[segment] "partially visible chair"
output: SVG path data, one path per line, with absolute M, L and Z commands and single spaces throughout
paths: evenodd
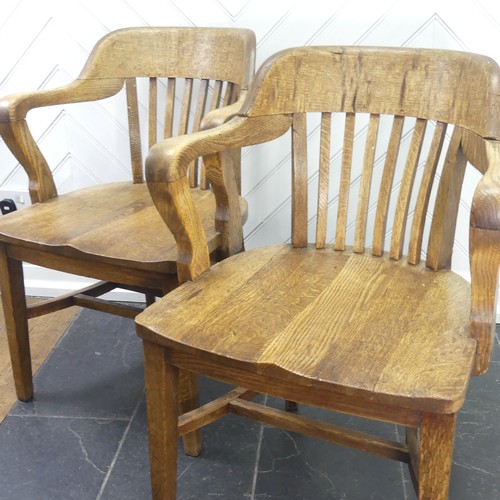
M 140 114 L 148 117 L 141 133 L 147 130 L 149 148 L 160 139 L 220 124 L 239 108 L 239 98 L 246 90 L 254 71 L 255 37 L 251 30 L 218 28 L 145 28 L 122 29 L 108 34 L 97 43 L 79 77 L 67 86 L 5 97 L 0 102 L 0 134 L 27 173 L 32 206 L 0 218 L 0 285 L 17 396 L 21 400 L 30 400 L 33 394 L 28 327 L 28 319 L 73 305 L 87 307 L 133 318 L 142 308 L 111 303 L 97 297 L 119 287 L 146 293 L 147 304 L 178 286 L 176 267 L 177 253 L 175 241 L 152 203 L 143 174 Z M 130 150 L 131 180 L 94 186 L 58 196 L 51 170 L 30 132 L 25 118 L 29 110 L 43 106 L 100 100 L 114 95 L 125 91 L 130 139 L 122 147 Z M 204 165 L 194 162 L 190 165 L 189 184 L 208 244 L 211 259 L 215 261 L 242 249 L 242 224 L 246 218 L 246 202 L 239 196 L 239 154 L 237 150 L 225 156 L 225 185 L 236 198 L 236 217 L 228 222 L 221 211 L 216 211 L 216 203 L 206 178 Z M 26 262 L 100 280 L 96 285 L 70 294 L 26 307 L 22 263 Z M 186 374 L 180 406 L 191 408 L 196 405 L 196 384 L 190 375 Z M 146 82 L 146 100 L 140 96 L 141 80 Z M 190 453 L 195 454 L 200 450 L 194 443 Z M 221 229 L 229 224 L 230 228 L 222 236 Z
M 146 160 L 148 182 L 156 185 L 154 200 L 178 242 L 180 276 L 186 283 L 136 317 L 138 333 L 144 341 L 153 498 L 172 499 L 176 496 L 177 438 L 229 412 L 409 464 L 421 499 L 447 499 L 456 417 L 464 401 L 469 377 L 487 371 L 493 342 L 496 292 L 500 259 L 500 111 L 498 95 L 500 68 L 488 57 L 453 51 L 346 47 L 311 47 L 286 50 L 270 58 L 259 70 L 239 115 L 220 127 L 198 134 L 158 143 Z M 203 228 L 190 199 L 185 175 L 190 160 L 198 155 L 207 155 L 212 182 L 220 183 L 218 152 L 269 141 L 290 130 L 291 140 L 291 243 L 266 246 L 235 255 L 209 269 L 209 248 L 203 241 Z M 407 441 L 400 443 L 279 411 L 250 401 L 258 392 L 358 416 L 398 424 L 407 428 Z M 483 175 L 475 191 L 470 222 L 470 267 L 472 283 L 449 271 L 464 173 L 468 161 Z M 243 387 L 177 419 L 178 369 L 191 371 Z M 336 133 L 343 135 L 342 159 L 337 172 L 330 174 L 331 145 Z M 356 149 L 360 137 L 366 137 L 361 155 Z M 348 240 L 350 213 L 353 217 L 352 242 Z M 308 202 L 308 191 L 317 195 Z

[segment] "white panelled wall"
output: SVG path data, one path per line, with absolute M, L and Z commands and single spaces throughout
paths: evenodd
M 152 0 L 3 0 L 0 12 L 0 95 L 27 90 L 49 88 L 67 83 L 77 76 L 95 42 L 109 31 L 128 26 L 221 26 L 244 27 L 254 30 L 257 37 L 257 66 L 273 53 L 286 47 L 308 45 L 373 45 L 442 48 L 482 53 L 500 62 L 500 2 L 496 0 L 429 1 L 383 0 L 296 0 L 165 0 L 161 2 Z M 31 112 L 29 121 L 35 136 L 48 160 L 61 193 L 83 186 L 128 178 L 129 172 L 128 148 L 123 148 L 127 127 L 121 104 L 122 95 L 96 104 L 48 108 Z M 276 144 L 244 150 L 243 193 L 249 201 L 250 213 L 245 229 L 247 249 L 262 244 L 286 240 L 290 224 L 289 200 L 282 193 L 288 188 L 289 160 L 278 139 Z M 28 294 L 53 295 L 86 284 L 81 278 L 61 274 L 27 265 L 25 269 Z M 0 139 L 0 192 L 26 190 L 27 180 L 23 170 Z M 467 276 L 467 257 L 468 235 L 465 229 L 457 234 L 453 266 L 456 271 Z M 465 181 L 465 200 L 461 205 L 459 216 L 462 228 L 467 228 L 470 198 L 478 176 L 471 171 Z M 116 298 L 133 299 L 129 292 L 117 293 Z M 266 171 L 259 160 L 265 157 Z M 312 170 L 311 183 L 316 178 Z M 360 128 L 359 139 L 364 135 Z

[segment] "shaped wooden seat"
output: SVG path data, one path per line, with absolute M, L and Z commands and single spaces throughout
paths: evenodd
M 72 305 L 79 305 L 133 318 L 143 308 L 111 303 L 97 297 L 118 287 L 145 293 L 148 304 L 177 286 L 175 241 L 152 203 L 147 185 L 144 181 L 141 138 L 147 136 L 147 146 L 151 147 L 157 140 L 221 124 L 240 108 L 239 96 L 245 92 L 254 69 L 255 36 L 250 30 L 217 28 L 128 28 L 109 33 L 97 43 L 79 77 L 67 86 L 5 97 L 0 101 L 0 134 L 28 175 L 32 206 L 0 218 L 0 285 L 17 396 L 23 401 L 33 397 L 28 327 L 28 319 Z M 122 147 L 130 151 L 131 181 L 94 186 L 58 196 L 53 175 L 27 125 L 26 113 L 38 107 L 100 100 L 124 92 L 129 129 L 129 140 Z M 194 161 L 190 168 L 190 185 L 214 261 L 242 250 L 242 224 L 246 218 L 246 203 L 239 195 L 239 153 L 237 149 L 225 158 L 228 180 L 219 189 L 235 190 L 237 216 L 230 221 L 230 237 L 221 238 L 221 228 L 227 224 L 216 211 L 216 201 L 207 181 L 204 165 Z M 22 261 L 100 280 L 95 286 L 27 307 L 25 302 Z M 191 408 L 197 404 L 195 381 L 186 375 L 182 404 Z M 141 125 L 139 117 L 147 111 L 147 121 Z M 199 447 L 195 442 L 189 452 L 195 455 Z
M 178 273 L 186 283 L 136 317 L 138 334 L 144 339 L 153 498 L 175 498 L 177 438 L 230 412 L 409 464 L 420 499 L 447 499 L 456 414 L 462 406 L 471 374 L 481 374 L 488 368 L 495 322 L 495 300 L 500 259 L 500 110 L 496 89 L 500 68 L 487 57 L 450 51 L 343 47 L 308 47 L 283 51 L 269 59 L 260 69 L 239 115 L 220 127 L 199 134 L 161 142 L 151 150 L 147 162 L 147 177 L 155 186 L 153 199 L 174 234 L 179 248 Z M 207 155 L 210 177 L 217 182 L 225 150 L 269 141 L 292 129 L 291 244 L 267 246 L 236 255 L 209 269 L 209 254 L 200 221 L 187 194 L 186 165 L 196 155 Z M 250 401 L 259 392 L 367 418 L 395 423 L 407 427 L 407 441 L 400 443 L 272 409 Z M 449 270 L 463 179 L 467 161 L 483 174 L 473 198 L 470 233 L 471 284 Z M 178 369 L 204 374 L 242 388 L 177 418 Z M 342 135 L 343 153 L 336 172 L 330 167 L 333 139 Z M 355 128 L 364 115 L 364 127 Z

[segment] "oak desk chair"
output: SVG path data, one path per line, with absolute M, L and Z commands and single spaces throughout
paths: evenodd
M 159 139 L 222 123 L 239 106 L 238 98 L 246 89 L 254 70 L 255 36 L 250 30 L 217 28 L 147 28 L 120 29 L 103 37 L 96 45 L 78 79 L 65 87 L 9 96 L 0 101 L 0 134 L 28 175 L 32 206 L 0 218 L 0 283 L 12 365 L 18 399 L 27 401 L 33 397 L 33 389 L 28 330 L 28 319 L 73 305 L 87 307 L 133 318 L 142 309 L 110 303 L 96 297 L 118 287 L 144 292 L 148 303 L 178 286 L 176 270 L 177 249 L 174 240 L 154 206 L 144 180 L 139 115 L 147 112 L 148 144 L 149 148 Z M 97 185 L 58 196 L 52 173 L 28 128 L 25 116 L 29 110 L 42 106 L 100 100 L 117 94 L 125 89 L 130 139 L 122 145 L 131 151 L 131 181 Z M 241 226 L 246 217 L 246 202 L 239 197 L 241 209 L 228 238 L 221 235 L 221 227 L 227 222 L 219 211 L 215 225 L 215 200 L 207 181 L 203 165 L 194 163 L 190 167 L 190 186 L 204 229 L 212 259 L 218 259 L 242 249 Z M 94 286 L 38 304 L 26 306 L 22 262 L 27 262 L 58 270 L 102 280 Z M 225 158 L 231 178 L 228 189 L 239 189 L 239 151 L 234 151 Z M 196 394 L 186 377 L 182 404 L 192 408 Z M 144 104 L 138 89 L 144 79 L 149 87 Z M 211 111 L 211 116 L 202 124 L 202 118 Z
M 146 160 L 148 181 L 157 186 L 154 200 L 178 242 L 180 254 L 178 268 L 183 285 L 136 317 L 138 333 L 144 339 L 153 498 L 172 499 L 176 497 L 176 438 L 229 412 L 410 464 L 420 499 L 447 498 L 456 414 L 463 402 L 470 375 L 488 370 L 495 317 L 495 297 L 500 257 L 500 118 L 498 95 L 499 67 L 487 57 L 453 51 L 341 47 L 310 47 L 286 50 L 270 58 L 258 72 L 239 115 L 218 128 L 158 143 Z M 292 227 L 291 244 L 271 245 L 233 256 L 211 268 L 202 225 L 188 196 L 187 165 L 196 155 L 209 155 L 211 178 L 220 183 L 215 152 L 270 141 L 291 129 L 292 155 L 291 197 Z M 345 413 L 406 426 L 407 443 L 399 443 L 285 413 L 250 401 L 255 393 L 265 393 Z M 475 191 L 470 227 L 470 256 L 472 285 L 449 270 L 462 182 L 467 161 L 484 174 Z M 177 418 L 178 369 L 196 372 L 242 387 L 212 403 Z M 366 117 L 364 152 L 359 166 L 352 161 L 356 122 Z M 343 155 L 338 174 L 330 175 L 331 138 L 343 133 Z M 374 159 L 385 148 L 380 183 L 375 182 Z M 346 246 L 348 213 L 355 214 L 352 247 Z M 308 128 L 311 113 L 318 117 L 319 137 L 313 150 L 315 131 Z M 358 167 L 361 179 L 356 195 L 348 190 Z M 328 221 L 328 199 L 338 201 L 333 220 Z M 307 174 L 312 162 L 319 164 L 318 180 Z M 432 217 L 426 248 L 423 244 L 427 217 Z M 432 187 L 440 163 L 442 169 L 434 197 Z M 318 193 L 309 203 L 308 191 Z M 328 239 L 329 221 L 335 228 Z M 384 138 L 382 123 L 389 124 Z M 451 137 L 445 148 L 447 129 Z

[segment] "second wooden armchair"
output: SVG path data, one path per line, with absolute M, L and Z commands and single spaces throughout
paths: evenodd
M 179 248 L 178 269 L 183 285 L 136 317 L 138 333 L 144 339 L 153 498 L 172 499 L 176 496 L 177 437 L 231 413 L 385 457 L 409 463 L 420 499 L 446 499 L 448 491 L 456 416 L 463 403 L 470 375 L 487 371 L 493 342 L 495 303 L 500 257 L 500 109 L 498 95 L 499 67 L 487 57 L 449 51 L 345 47 L 312 47 L 287 50 L 270 58 L 260 69 L 239 115 L 219 128 L 157 144 L 147 159 L 147 176 L 156 193 L 155 202 L 175 237 Z M 189 194 L 186 170 L 192 158 L 206 154 L 211 180 L 220 186 L 224 169 L 216 153 L 272 140 L 291 129 L 291 244 L 272 245 L 238 254 L 209 269 L 209 248 Z M 265 393 L 349 414 L 395 423 L 407 428 L 407 442 L 399 443 L 282 412 L 250 401 L 256 393 Z M 483 175 L 474 194 L 470 224 L 470 258 L 471 284 L 449 270 L 464 172 L 468 161 Z M 179 369 L 203 374 L 242 387 L 201 408 L 178 417 L 177 395 Z M 342 135 L 342 161 L 337 172 L 330 174 L 332 136 Z M 366 137 L 362 155 L 353 155 L 355 137 Z M 348 214 L 354 214 L 352 238 L 349 242 Z M 374 158 L 384 158 L 375 176 Z M 221 199 L 230 212 L 236 202 Z M 316 194 L 312 203 L 307 199 L 310 190 Z M 318 167 L 310 172 L 311 158 Z M 359 171 L 359 183 L 351 182 Z
M 28 320 L 74 304 L 133 318 L 141 309 L 104 301 L 97 297 L 117 287 L 127 288 L 145 293 L 149 303 L 177 286 L 175 241 L 153 205 L 143 176 L 140 115 L 146 118 L 147 147 L 166 137 L 199 130 L 206 114 L 212 110 L 211 118 L 205 118 L 204 127 L 220 124 L 238 109 L 240 94 L 245 92 L 254 70 L 255 36 L 250 30 L 217 28 L 125 28 L 108 34 L 97 43 L 79 77 L 69 85 L 59 88 L 9 96 L 0 101 L 0 134 L 28 175 L 32 206 L 0 218 L 0 284 L 12 365 L 18 399 L 27 400 L 33 397 Z M 51 170 L 30 132 L 26 119 L 27 112 L 37 107 L 102 100 L 123 90 L 126 98 L 130 141 L 124 141 L 123 150 L 130 149 L 131 167 L 130 181 L 92 186 L 59 196 Z M 189 183 L 208 243 L 212 261 L 242 249 L 242 223 L 246 217 L 246 203 L 238 194 L 239 172 L 238 150 L 226 155 L 226 171 L 230 178 L 225 184 L 236 198 L 236 217 L 228 222 L 221 211 L 217 212 L 215 199 L 206 179 L 204 165 L 192 162 Z M 89 288 L 33 305 L 26 306 L 22 262 L 102 280 Z M 196 383 L 186 374 L 181 405 L 190 408 L 196 405 Z M 194 442 L 186 450 L 193 455 L 198 453 L 200 443 Z M 231 223 L 229 239 L 220 230 Z M 145 98 L 137 88 L 147 88 Z M 104 163 L 99 169 L 108 169 Z

